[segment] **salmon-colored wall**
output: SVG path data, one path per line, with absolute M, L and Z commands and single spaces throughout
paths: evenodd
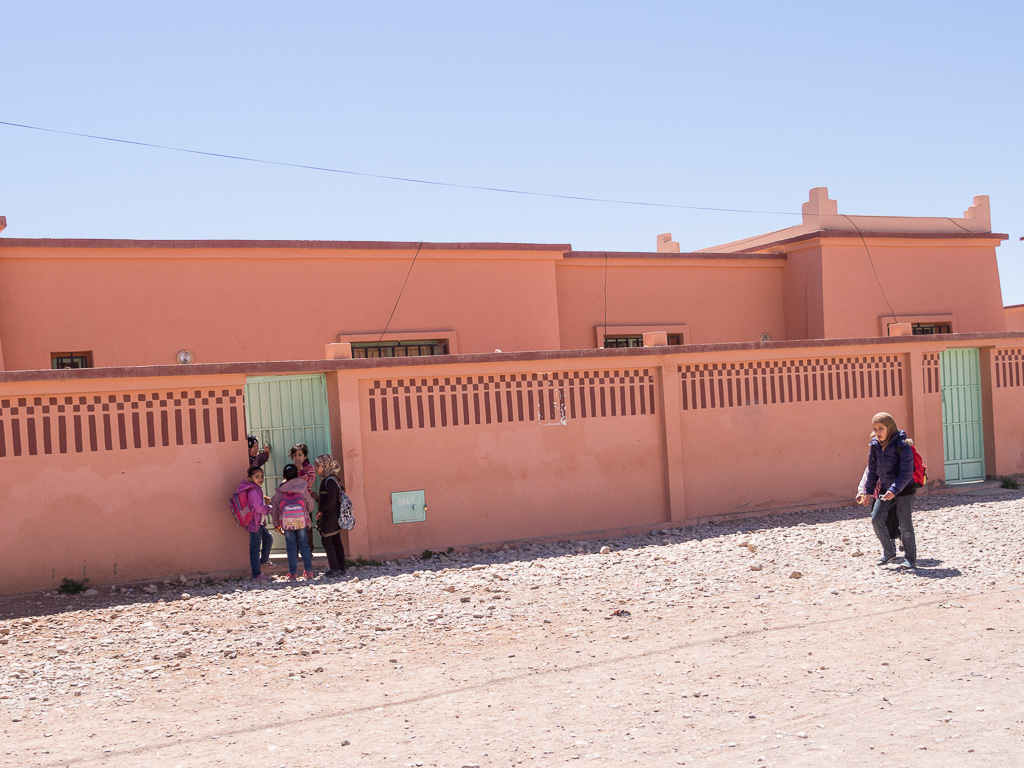
M 783 292 L 785 327 L 785 338 L 791 340 L 824 338 L 824 309 L 823 305 L 821 247 L 817 242 L 794 244 L 787 252 L 787 260 L 783 275 Z
M 668 519 L 662 419 L 660 415 L 658 369 L 615 361 L 614 367 L 568 369 L 517 365 L 473 365 L 473 375 L 453 378 L 446 369 L 417 369 L 412 377 L 394 371 L 359 383 L 363 461 L 362 478 L 350 479 L 355 487 L 361 480 L 370 551 L 389 553 L 508 540 L 528 536 L 554 536 L 664 522 Z M 427 521 L 392 524 L 391 492 L 426 490 Z
M 63 578 L 88 579 L 91 586 L 155 577 L 247 567 L 247 536 L 230 518 L 227 503 L 247 465 L 241 377 L 175 378 L 140 380 L 117 379 L 34 383 L 28 386 L 0 382 L 0 427 L 4 432 L 0 454 L 3 481 L 0 499 L 4 531 L 0 568 L 0 593 L 59 587 Z
M 7 370 L 50 368 L 50 352 L 93 350 L 95 367 L 174 364 L 180 349 L 192 351 L 196 364 L 208 362 L 323 359 L 325 344 L 338 341 L 339 334 L 378 333 L 384 330 L 412 264 L 415 247 L 406 250 L 213 248 L 179 249 L 4 247 L 0 249 L 0 336 Z M 436 249 L 421 250 L 389 326 L 389 332 L 456 331 L 460 353 L 559 348 L 553 259 L 562 251 L 448 251 Z M 45 322 L 38 316 L 45 306 Z
M 1008 331 L 1024 331 L 1024 305 L 1014 305 L 1005 308 L 1005 313 L 1007 328 Z
M 852 238 L 826 238 L 822 247 L 822 284 L 824 315 L 824 338 L 856 338 L 880 335 L 879 319 L 890 315 L 914 317 L 952 315 L 955 319 L 954 332 L 999 332 L 1006 329 L 1005 313 L 1002 307 L 994 242 L 946 240 L 937 239 L 921 241 L 875 238 L 869 240 L 870 260 L 861 240 Z
M 226 501 L 246 469 L 242 401 L 245 375 L 309 373 L 315 367 L 328 375 L 332 438 L 356 512 L 357 527 L 346 536 L 349 556 L 378 557 L 536 537 L 585 535 L 682 524 L 689 520 L 800 506 L 843 503 L 850 498 L 865 464 L 870 417 L 887 409 L 916 440 L 933 481 L 943 479 L 938 357 L 949 346 L 982 349 L 986 444 L 990 473 L 1024 472 L 1024 334 L 980 334 L 833 343 L 717 345 L 651 349 L 465 356 L 394 361 L 384 368 L 363 360 L 196 366 L 187 378 L 152 369 L 0 373 L 0 511 L 5 529 L 0 560 L 0 593 L 56 587 L 63 577 L 90 577 L 92 585 L 222 569 L 247 572 L 247 537 L 230 519 Z M 427 522 L 393 524 L 390 492 L 425 490 Z
M 389 338 L 457 338 L 457 353 L 594 348 L 596 326 L 658 330 L 686 326 L 686 344 L 759 340 L 766 332 L 773 340 L 811 338 L 862 338 L 880 335 L 889 308 L 902 319 L 952 318 L 955 332 L 1003 331 L 1012 310 L 1002 309 L 994 250 L 997 240 L 914 237 L 870 237 L 870 261 L 858 237 L 814 237 L 771 245 L 771 254 L 606 254 L 572 252 L 560 245 L 430 244 L 346 243 L 229 243 L 0 240 L 0 361 L 5 370 L 50 368 L 50 353 L 92 351 L 95 367 L 174 364 L 179 350 L 190 350 L 196 363 L 324 358 L 324 345 L 340 340 L 373 339 L 387 327 Z M 872 262 L 885 289 L 885 299 L 877 287 Z
M 605 305 L 605 262 L 603 258 L 567 258 L 557 263 L 556 278 L 561 347 L 565 349 L 593 348 L 595 344 L 595 326 L 649 326 L 653 329 L 663 326 L 688 325 L 687 345 L 733 341 L 759 341 L 764 332 L 777 340 L 784 337 L 782 279 L 783 257 L 735 259 L 698 258 L 675 254 L 658 258 L 624 258 L 613 255 L 607 261 L 607 315 Z
M 990 353 L 992 364 L 990 377 L 991 383 L 991 393 L 983 393 L 983 399 L 991 398 L 991 408 L 985 410 L 993 415 L 992 441 L 996 456 L 994 475 L 1024 474 L 1024 345 L 992 349 Z
M 683 359 L 678 365 L 683 457 L 679 469 L 684 475 L 687 517 L 703 517 L 830 502 L 850 497 L 866 463 L 872 414 L 889 410 L 903 429 L 909 422 L 906 355 L 863 348 L 841 348 L 808 357 L 775 352 L 752 356 L 741 352 L 721 355 L 710 365 Z

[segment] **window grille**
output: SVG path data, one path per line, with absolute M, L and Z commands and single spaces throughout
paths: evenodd
M 412 340 L 369 342 L 352 342 L 352 350 L 353 358 L 384 358 L 443 355 L 448 354 L 448 340 L 440 339 L 432 340 Z
M 643 334 L 637 335 L 611 336 L 604 336 L 604 348 L 634 348 L 643 347 Z M 683 345 L 683 333 L 669 333 L 667 336 L 667 344 L 671 346 Z
M 80 352 L 65 352 L 51 353 L 51 369 L 72 369 L 89 368 L 93 367 L 92 356 L 92 351 L 84 351 Z

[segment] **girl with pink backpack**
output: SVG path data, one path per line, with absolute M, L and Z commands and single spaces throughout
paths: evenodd
M 247 472 L 247 479 L 240 483 L 232 500 L 232 510 L 236 515 L 236 520 L 249 533 L 249 555 L 252 579 L 259 582 L 266 581 L 269 577 L 261 573 L 261 546 L 266 529 L 262 525 L 263 518 L 269 511 L 265 503 L 262 487 L 264 472 L 261 466 L 250 466 Z
M 294 463 L 283 466 L 282 472 L 283 482 L 278 486 L 271 505 L 271 512 L 276 529 L 284 535 L 286 545 L 289 571 L 288 579 L 293 582 L 297 577 L 298 553 L 302 555 L 304 570 L 302 576 L 305 580 L 317 577 L 312 567 L 312 558 L 307 536 L 307 529 L 311 528 L 311 513 L 314 507 L 314 502 L 307 489 L 306 481 L 299 477 L 299 469 Z

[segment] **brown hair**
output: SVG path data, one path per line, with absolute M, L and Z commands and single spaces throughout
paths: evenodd
M 872 424 L 883 424 L 887 430 L 885 442 L 880 442 L 880 446 L 884 449 L 889 442 L 897 433 L 899 429 L 893 417 L 888 412 L 879 412 L 872 419 Z

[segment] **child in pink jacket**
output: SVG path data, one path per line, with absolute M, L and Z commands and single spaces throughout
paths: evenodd
M 279 485 L 272 501 L 271 510 L 275 527 L 284 535 L 287 551 L 289 574 L 288 579 L 294 581 L 297 577 L 298 553 L 302 554 L 304 568 L 303 579 L 311 579 L 317 577 L 312 568 L 312 558 L 307 536 L 312 526 L 310 514 L 314 508 L 314 502 L 308 491 L 305 480 L 299 477 L 299 471 L 295 464 L 288 464 L 282 468 L 283 483 Z
M 261 466 L 250 466 L 247 472 L 247 479 L 242 481 L 236 490 L 236 494 L 245 502 L 245 506 L 252 510 L 253 515 L 246 529 L 249 534 L 249 554 L 252 578 L 255 581 L 267 581 L 269 577 L 261 573 L 261 563 L 260 559 L 264 528 L 262 524 L 264 517 L 269 511 L 265 503 L 262 487 L 264 472 Z

